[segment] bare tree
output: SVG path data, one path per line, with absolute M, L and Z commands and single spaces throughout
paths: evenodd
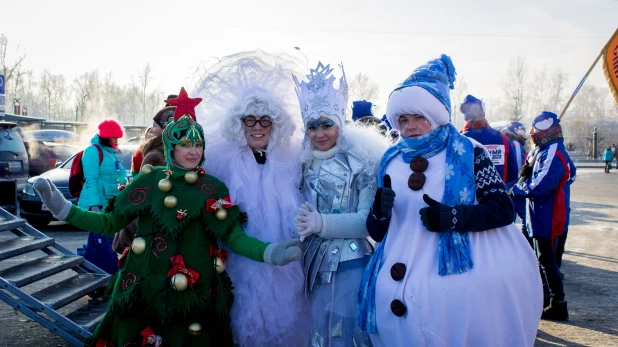
M 451 91 L 452 115 L 452 122 L 457 129 L 463 129 L 464 122 L 463 117 L 460 110 L 460 105 L 463 100 L 468 93 L 468 87 L 464 77 L 462 77 L 457 79 L 454 83 L 455 88 Z
M 547 108 L 551 110 L 556 110 L 556 113 L 560 111 L 567 99 L 566 91 L 568 80 L 568 75 L 561 70 L 557 69 L 551 74 L 549 84 L 550 86 L 549 99 L 547 103 Z
M 137 98 L 141 107 L 141 115 L 140 119 L 142 124 L 148 124 L 153 116 L 156 109 L 159 104 L 158 100 L 161 99 L 161 92 L 157 89 L 150 91 L 151 83 L 153 78 L 150 63 L 146 63 L 144 67 L 138 72 L 138 82 L 133 87 L 134 94 Z
M 9 86 L 5 90 L 6 96 L 6 100 L 11 100 L 18 96 L 18 91 L 21 86 L 20 82 L 22 82 L 24 73 L 22 70 L 22 64 L 26 57 L 26 53 L 21 52 L 19 45 L 16 49 L 16 58 L 11 62 L 7 56 L 9 48 L 8 39 L 4 34 L 0 34 L 0 74 L 5 75 L 5 86 Z
M 526 109 L 526 90 L 527 86 L 526 82 L 528 71 L 528 65 L 526 59 L 520 55 L 512 59 L 509 65 L 506 76 L 502 79 L 501 83 L 504 94 L 504 108 L 507 118 L 512 121 L 522 121 L 524 117 Z
M 349 95 L 351 100 L 365 100 L 369 101 L 378 99 L 379 94 L 379 85 L 375 82 L 370 79 L 368 75 L 362 72 L 358 72 L 349 83 Z

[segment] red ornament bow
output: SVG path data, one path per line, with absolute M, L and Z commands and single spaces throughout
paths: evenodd
M 176 274 L 180 273 L 184 274 L 187 278 L 188 284 L 192 288 L 199 278 L 200 274 L 196 271 L 185 266 L 184 261 L 182 255 L 178 255 L 170 257 L 170 261 L 172 262 L 172 266 L 168 272 L 166 277 L 171 277 Z
M 206 205 L 206 212 L 215 212 L 220 209 L 228 209 L 234 206 L 231 202 L 231 198 L 229 196 L 222 199 L 217 199 L 219 200 L 212 198 L 207 200 Z
M 210 245 L 210 256 L 220 258 L 223 262 L 224 263 L 227 261 L 228 257 L 228 252 L 225 250 L 220 248 L 216 248 L 212 245 Z
M 142 338 L 143 336 L 142 346 L 148 345 L 152 345 L 155 347 L 160 347 L 162 344 L 162 338 L 154 333 L 154 332 L 151 327 L 150 328 L 149 326 L 144 329 L 141 332 Z

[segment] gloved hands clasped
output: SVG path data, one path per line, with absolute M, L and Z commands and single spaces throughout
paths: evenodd
M 264 253 L 264 262 L 273 265 L 282 266 L 287 264 L 293 261 L 299 260 L 302 254 L 301 249 L 297 246 L 300 244 L 300 240 L 296 239 L 292 239 L 281 243 L 272 243 L 268 245 Z
M 373 208 L 375 212 L 385 215 L 390 215 L 392 211 L 394 204 L 394 200 L 396 195 L 394 191 L 391 186 L 391 179 L 389 175 L 385 175 L 383 179 L 384 185 L 383 187 L 377 189 L 375 197 L 374 202 Z
M 420 217 L 423 224 L 429 231 L 437 232 L 444 231 L 450 231 L 454 225 L 453 220 L 453 212 L 452 214 L 453 207 L 443 204 L 432 199 L 427 194 L 423 194 L 423 199 L 428 206 L 419 210 Z
M 71 209 L 72 203 L 65 199 L 63 195 L 59 192 L 54 184 L 49 180 L 42 178 L 37 178 L 33 185 L 44 205 L 48 208 L 55 218 L 61 221 L 66 220 Z
M 323 223 L 322 216 L 313 205 L 308 202 L 306 202 L 298 209 L 298 213 L 296 219 L 296 223 L 299 229 L 300 241 L 305 241 L 303 240 L 313 234 L 317 234 L 322 231 Z

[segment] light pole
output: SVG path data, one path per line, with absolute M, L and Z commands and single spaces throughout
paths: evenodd
M 308 64 L 308 60 L 305 54 L 301 51 L 300 47 L 296 46 L 295 45 L 294 49 L 300 52 L 303 56 L 306 62 L 306 67 L 309 68 Z

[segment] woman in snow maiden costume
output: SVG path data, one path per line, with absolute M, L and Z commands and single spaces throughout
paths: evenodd
M 381 161 L 378 177 L 378 190 L 367 223 L 370 234 L 376 241 L 381 241 L 364 274 L 359 295 L 359 326 L 369 333 L 374 346 L 533 346 L 542 308 L 541 282 L 533 252 L 513 222 L 513 207 L 504 185 L 489 156 L 482 146 L 459 133 L 450 121 L 451 107 L 449 88 L 453 88 L 455 73 L 450 57 L 443 55 L 415 70 L 389 97 L 387 115 L 392 125 L 400 131 L 401 139 L 387 150 Z
M 299 82 L 295 77 L 305 130 L 305 148 L 302 158 L 303 179 L 300 187 L 307 202 L 300 207 L 296 220 L 301 238 L 304 242 L 303 268 L 306 279 L 305 284 L 311 307 L 311 325 L 310 346 L 370 346 L 368 336 L 359 330 L 356 324 L 357 291 L 365 268 L 373 249 L 367 238 L 368 234 L 365 223 L 375 192 L 375 177 L 379 159 L 388 145 L 386 138 L 367 128 L 356 128 L 353 124 L 345 128 L 345 113 L 347 102 L 347 86 L 344 75 L 339 82 L 339 89 L 333 89 L 334 78 L 330 65 L 325 66 L 320 62 L 316 69 L 311 69 L 307 82 Z
M 161 167 L 143 166 L 139 175 L 111 202 L 105 213 L 87 212 L 66 201 L 56 187 L 44 179 L 38 179 L 34 185 L 43 201 L 57 218 L 79 227 L 110 235 L 119 230 L 135 218 L 139 218 L 138 229 L 131 248 L 127 248 L 120 261 L 120 270 L 109 281 L 110 300 L 107 313 L 93 334 L 90 346 L 127 346 L 131 345 L 176 346 L 233 346 L 229 313 L 233 298 L 229 279 L 224 271 L 226 255 L 219 247 L 219 242 L 224 241 L 236 252 L 257 261 L 277 265 L 284 265 L 300 257 L 302 251 L 291 242 L 279 244 L 268 244 L 245 235 L 239 226 L 242 219 L 240 210 L 229 198 L 227 187 L 215 177 L 205 174 L 202 168 L 204 136 L 201 128 L 194 119 L 194 107 L 201 99 L 189 99 L 183 88 L 178 98 L 167 101 L 177 107 L 173 122 L 167 125 L 163 133 L 167 166 Z
M 283 56 L 276 56 L 259 51 L 238 54 L 226 57 L 206 71 L 196 89 L 196 94 L 204 99 L 203 107 L 198 109 L 198 119 L 206 125 L 221 124 L 207 129 L 211 134 L 207 148 L 207 171 L 220 179 L 227 185 L 232 199 L 248 216 L 248 222 L 241 226 L 247 235 L 271 242 L 281 242 L 298 236 L 294 220 L 302 200 L 297 188 L 300 180 L 300 136 L 294 137 L 296 127 L 293 120 L 300 117 L 291 74 L 302 71 L 300 63 Z M 281 267 L 272 267 L 230 252 L 227 271 L 233 283 L 232 329 L 235 342 L 242 346 L 304 346 L 308 340 L 308 308 L 303 293 L 303 278 L 300 260 Z

